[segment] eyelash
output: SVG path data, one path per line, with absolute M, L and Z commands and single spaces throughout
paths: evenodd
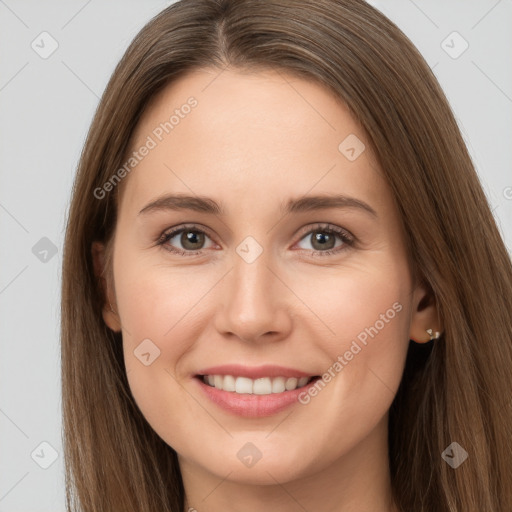
M 319 223 L 301 235 L 300 241 L 307 236 L 316 232 L 320 232 L 337 235 L 342 240 L 343 245 L 335 249 L 331 249 L 324 251 L 300 249 L 302 251 L 307 251 L 314 255 L 323 257 L 343 252 L 351 247 L 355 244 L 355 237 L 345 230 L 336 226 L 329 224 L 323 224 Z M 157 241 L 157 245 L 174 254 L 187 257 L 200 254 L 204 250 L 194 251 L 177 249 L 169 245 L 165 245 L 168 241 L 181 232 L 190 231 L 204 234 L 209 237 L 207 232 L 196 225 L 192 224 L 176 228 L 162 234 Z

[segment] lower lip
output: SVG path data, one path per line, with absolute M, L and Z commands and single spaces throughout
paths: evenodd
M 249 394 L 242 394 L 224 391 L 208 385 L 203 382 L 202 377 L 195 377 L 195 379 L 208 398 L 223 409 L 238 416 L 247 417 L 267 417 L 278 413 L 294 404 L 299 403 L 298 398 L 301 393 L 306 392 L 309 387 L 315 384 L 318 378 L 313 379 L 310 383 L 300 388 L 293 390 L 265 395 Z

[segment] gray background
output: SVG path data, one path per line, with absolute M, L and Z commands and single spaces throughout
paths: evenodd
M 41 511 L 64 511 L 59 350 L 60 271 L 64 226 L 76 164 L 96 106 L 111 73 L 129 43 L 141 27 L 154 15 L 172 2 L 160 1 L 111 0 L 33 1 L 0 0 L 0 291 L 0 512 Z M 507 245 L 512 247 L 512 30 L 512 0 L 435 1 L 385 0 L 370 2 L 395 22 L 414 42 L 433 69 L 450 101 Z M 57 50 L 46 59 L 39 55 L 51 50 L 52 38 L 59 44 Z M 466 40 L 469 48 L 460 55 Z M 39 36 L 44 30 L 52 36 Z

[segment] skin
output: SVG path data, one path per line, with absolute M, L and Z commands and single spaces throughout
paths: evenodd
M 362 130 L 343 104 L 321 85 L 279 71 L 201 70 L 180 78 L 156 96 L 137 126 L 131 149 L 139 148 L 155 128 L 193 95 L 199 103 L 124 179 L 114 243 L 113 286 L 105 285 L 104 321 L 112 330 L 121 331 L 130 390 L 149 424 L 178 454 L 189 506 L 200 512 L 257 512 L 267 504 L 282 512 L 301 510 L 349 512 L 396 511 L 391 498 L 387 437 L 388 411 L 401 379 L 409 340 L 428 342 L 427 328 L 440 331 L 435 305 L 420 305 L 427 292 L 413 277 L 399 214 Z M 321 376 L 366 328 L 373 325 L 396 301 L 403 307 L 307 405 L 296 404 L 268 418 L 243 418 L 224 411 L 203 395 L 193 377 L 201 367 L 229 363 L 252 365 L 279 364 Z M 289 199 L 316 194 L 344 194 L 368 203 L 376 212 L 376 217 L 358 208 L 335 208 L 282 215 L 278 206 Z M 211 197 L 226 208 L 223 216 L 187 210 L 138 213 L 146 204 L 168 192 Z M 311 236 L 318 223 L 341 227 L 356 237 L 356 243 L 328 256 L 315 254 L 323 249 Z M 195 246 L 203 253 L 190 256 L 175 255 L 155 243 L 164 232 L 187 223 L 199 224 L 207 235 L 186 248 L 180 235 L 167 242 L 178 250 Z M 349 134 L 355 134 L 367 147 L 356 160 L 350 161 L 337 148 Z M 134 350 L 147 337 L 160 349 L 160 355 L 147 367 L 134 354 Z M 235 250 L 250 235 L 264 250 L 250 265 Z M 263 454 L 255 465 L 246 468 L 236 454 L 249 441 Z M 93 255 L 98 274 L 104 262 L 102 244 L 93 244 Z M 338 235 L 334 235 L 337 249 L 344 245 Z

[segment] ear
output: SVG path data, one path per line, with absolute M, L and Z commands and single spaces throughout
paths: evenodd
M 92 244 L 91 250 L 95 276 L 99 281 L 101 286 L 103 303 L 102 306 L 102 315 L 105 323 L 110 329 L 116 332 L 121 332 L 121 325 L 119 317 L 117 313 L 117 306 L 114 292 L 110 289 L 109 280 L 104 277 L 105 269 L 105 247 L 103 243 L 95 241 Z M 111 309 L 111 304 L 114 309 L 114 311 Z
M 434 295 L 430 287 L 422 281 L 415 289 L 413 293 L 411 320 L 409 338 L 417 343 L 426 343 L 430 341 L 431 337 L 427 330 L 431 329 L 434 337 L 438 333 L 442 333 L 443 329 Z

